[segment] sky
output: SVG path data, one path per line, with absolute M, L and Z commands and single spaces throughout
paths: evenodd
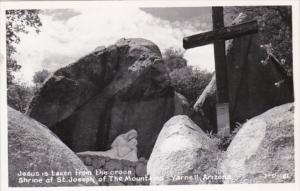
M 22 66 L 16 77 L 20 81 L 32 84 L 32 78 L 35 72 L 46 69 L 52 72 L 73 62 L 93 51 L 100 46 L 107 46 L 115 43 L 118 39 L 123 38 L 139 37 L 148 39 L 157 44 L 162 52 L 169 47 L 182 48 L 182 41 L 183 37 L 210 30 L 211 26 L 211 12 L 210 8 L 185 7 L 179 8 L 147 8 L 129 7 L 125 9 L 120 7 L 110 8 L 103 7 L 95 9 L 61 9 L 43 10 L 40 16 L 43 25 L 40 33 L 30 32 L 27 34 L 20 34 L 21 41 L 17 46 L 17 53 L 15 57 L 18 63 Z M 214 71 L 213 45 L 208 45 L 201 47 L 187 50 L 184 55 L 188 62 L 188 64 L 203 70 Z

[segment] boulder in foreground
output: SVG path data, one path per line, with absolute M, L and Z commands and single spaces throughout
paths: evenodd
M 147 172 L 150 176 L 152 185 L 188 184 L 193 184 L 210 183 L 210 180 L 202 180 L 195 178 L 197 177 L 202 178 L 205 174 L 214 175 L 218 175 L 217 166 L 219 153 L 217 147 L 217 143 L 211 139 L 190 119 L 184 115 L 173 116 L 168 122 L 166 122 L 159 135 L 147 165 Z M 217 181 L 212 183 L 218 183 Z
M 88 170 L 79 158 L 46 127 L 33 119 L 32 119 L 9 107 L 8 108 L 8 152 L 9 186 L 14 187 L 57 186 L 88 186 L 97 185 L 94 177 L 89 175 L 75 176 L 75 171 L 87 172 Z M 65 176 L 66 179 L 75 178 L 81 178 L 82 182 L 65 182 L 59 183 L 58 178 L 51 175 L 52 172 L 71 172 L 73 176 Z M 42 179 L 41 183 L 38 181 L 26 183 L 24 178 L 37 180 Z M 45 183 L 45 180 L 53 176 L 53 182 Z M 17 176 L 21 172 L 25 173 L 28 175 Z M 48 172 L 48 176 L 42 175 L 43 172 Z
M 225 159 L 221 165 L 221 169 L 224 174 L 231 175 L 232 180 L 226 180 L 225 183 L 280 183 L 295 182 L 294 173 L 295 166 L 294 161 L 294 106 L 291 102 L 271 109 L 266 112 L 247 121 L 239 131 L 231 143 L 227 151 Z

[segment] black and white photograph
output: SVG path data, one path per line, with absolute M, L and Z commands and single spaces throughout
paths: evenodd
M 86 188 L 113 187 L 123 188 L 133 186 L 137 189 L 153 187 L 157 190 L 187 186 L 199 191 L 201 186 L 254 185 L 289 186 L 287 190 L 295 190 L 299 185 L 297 164 L 299 136 L 295 127 L 299 124 L 295 115 L 298 111 L 299 91 L 296 78 L 299 61 L 299 41 L 299 32 L 299 1 L 291 1 L 275 4 L 267 0 L 265 4 L 202 3 L 195 1 L 186 4 L 182 1 L 139 1 L 100 1 L 52 2 L 40 1 L 32 2 L 20 1 L 0 2 L 1 18 L 1 169 L 1 182 L 9 188 L 40 187 Z

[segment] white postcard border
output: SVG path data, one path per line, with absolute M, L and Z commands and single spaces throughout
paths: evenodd
M 299 163 L 299 139 L 300 133 L 299 129 L 300 125 L 299 109 L 300 90 L 299 81 L 300 69 L 299 62 L 300 64 L 299 55 L 300 50 L 299 25 L 300 16 L 299 9 L 299 0 L 242 0 L 219 0 L 215 1 L 203 0 L 185 1 L 180 1 L 51 1 L 20 1 L 0 2 L 0 110 L 1 150 L 1 190 L 43 190 L 56 191 L 58 188 L 54 187 L 20 188 L 8 187 L 8 176 L 7 121 L 6 73 L 5 34 L 5 10 L 10 9 L 48 9 L 71 8 L 76 8 L 104 6 L 153 7 L 171 7 L 204 6 L 250 6 L 259 5 L 263 6 L 270 5 L 292 5 L 293 21 L 293 56 L 295 99 L 295 174 L 295 183 L 275 184 L 233 184 L 211 185 L 197 185 L 163 186 L 121 186 L 109 187 L 105 186 L 87 187 L 59 187 L 60 190 L 64 191 L 69 190 L 84 190 L 88 191 L 93 190 L 122 190 L 126 191 L 145 190 L 164 190 L 168 191 L 179 190 L 205 190 L 212 191 L 221 190 L 226 191 L 241 190 L 245 191 L 262 190 L 262 191 L 269 190 L 285 190 L 287 191 L 300 190 Z

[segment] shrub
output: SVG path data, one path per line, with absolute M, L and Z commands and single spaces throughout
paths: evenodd
M 25 113 L 26 110 L 34 94 L 35 90 L 35 88 L 33 87 L 29 87 L 27 84 L 23 83 L 13 83 L 8 87 L 7 94 L 7 101 L 9 106 L 23 113 Z
M 38 86 L 39 86 L 47 79 L 50 74 L 51 73 L 47 70 L 43 69 L 43 70 L 35 72 L 34 76 L 33 77 L 33 82 Z

